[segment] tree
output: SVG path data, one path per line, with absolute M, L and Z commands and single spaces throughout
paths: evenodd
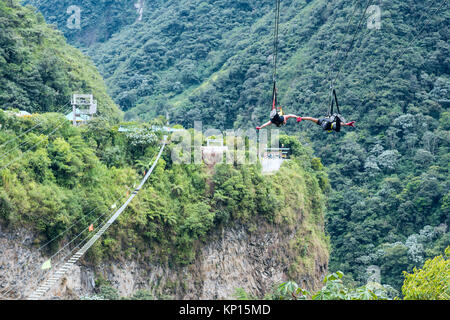
M 450 300 L 450 288 L 449 284 L 450 268 L 450 245 L 445 250 L 444 256 L 440 255 L 432 259 L 427 260 L 421 269 L 414 268 L 412 275 L 404 271 L 405 280 L 402 287 L 402 291 L 405 300 Z
M 349 287 L 344 284 L 343 280 L 344 274 L 340 271 L 326 275 L 323 281 L 323 287 L 313 294 L 308 291 L 303 289 L 296 283 L 292 281 L 288 281 L 281 284 L 275 289 L 274 293 L 267 297 L 270 298 L 280 300 L 304 300 L 308 299 L 315 300 L 387 300 L 392 293 L 394 293 L 390 287 L 375 283 L 369 283 L 366 285 L 356 288 Z

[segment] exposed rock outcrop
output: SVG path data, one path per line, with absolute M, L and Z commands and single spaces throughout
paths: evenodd
M 118 291 L 121 296 L 131 296 L 135 291 L 143 289 L 152 292 L 155 297 L 166 295 L 179 299 L 233 299 L 237 288 L 242 288 L 253 296 L 262 297 L 276 285 L 288 279 L 289 262 L 294 260 L 291 243 L 296 231 L 284 233 L 266 226 L 257 232 L 250 233 L 242 226 L 224 229 L 209 242 L 200 248 L 195 263 L 185 267 L 171 267 L 159 264 L 145 265 L 132 260 L 122 262 L 102 263 L 94 268 L 78 264 L 64 276 L 60 283 L 49 291 L 45 297 L 47 299 L 75 299 L 85 296 L 92 296 L 95 292 L 95 279 L 100 275 L 111 283 Z M 32 237 L 25 232 L 12 234 L 3 232 L 0 228 L 0 286 L 3 292 L 7 287 L 12 289 L 8 296 L 12 298 L 26 298 L 34 289 L 39 278 L 44 272 L 40 272 L 40 266 L 46 260 L 37 250 L 29 250 Z M 314 257 L 310 257 L 314 263 L 314 267 L 301 273 L 297 281 L 311 290 L 316 288 L 327 271 L 328 256 L 325 252 L 315 251 Z M 28 266 L 24 266 L 25 261 L 29 262 Z

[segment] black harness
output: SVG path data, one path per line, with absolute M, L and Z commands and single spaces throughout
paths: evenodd
M 321 125 L 321 126 L 325 129 L 323 130 L 340 132 L 341 127 L 341 123 L 345 123 L 345 120 L 340 113 L 338 100 L 337 97 L 336 91 L 333 87 L 332 91 L 332 95 L 331 104 L 328 113 L 327 117 L 324 118 Z M 337 113 L 334 113 L 334 105 L 336 104 Z

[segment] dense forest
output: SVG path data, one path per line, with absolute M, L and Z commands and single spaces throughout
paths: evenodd
M 324 222 L 324 201 L 323 192 L 329 187 L 323 167 L 318 159 L 312 157 L 312 151 L 301 146 L 295 139 L 283 135 L 282 141 L 293 148 L 296 157 L 282 172 L 291 180 L 281 186 L 278 179 L 273 180 L 263 176 L 258 165 L 247 166 L 219 165 L 212 174 L 206 165 L 173 165 L 171 158 L 171 149 L 165 152 L 146 188 L 108 233 L 106 238 L 89 251 L 87 262 L 97 262 L 104 258 L 139 257 L 147 262 L 161 262 L 181 265 L 191 263 L 195 257 L 197 239 L 206 240 L 207 234 L 221 226 L 237 223 L 246 225 L 248 229 L 257 232 L 259 224 L 267 223 L 277 225 L 281 228 L 292 229 L 298 221 L 297 215 L 301 212 L 303 224 L 298 230 L 316 230 L 299 257 L 306 259 L 317 249 L 327 253 L 328 243 L 323 232 Z M 24 137 L 28 144 L 23 146 L 18 139 L 8 145 L 12 151 L 7 160 L 3 160 L 2 165 L 12 158 L 16 160 L 13 164 L 1 170 L 2 178 L 0 182 L 0 220 L 11 228 L 30 225 L 38 235 L 34 244 L 43 244 L 57 236 L 76 222 L 75 228 L 46 249 L 53 251 L 64 241 L 76 235 L 94 221 L 105 219 L 103 215 L 114 203 L 119 204 L 134 187 L 157 153 L 162 135 L 144 126 L 139 132 L 118 133 L 118 126 L 109 125 L 106 120 L 91 120 L 88 126 L 74 129 L 69 121 L 64 120 L 64 125 L 50 135 L 28 132 Z M 0 143 L 10 141 L 36 124 L 46 132 L 62 119 L 60 115 L 51 114 L 22 119 L 0 110 L 0 122 L 2 126 Z M 296 201 L 280 210 L 275 210 L 294 198 Z M 293 191 L 300 189 L 304 192 L 296 195 Z M 43 142 L 34 147 L 36 141 Z M 300 271 L 292 268 L 294 274 Z
M 103 80 L 90 60 L 73 47 L 67 44 L 61 32 L 46 24 L 42 15 L 35 13 L 33 9 L 17 6 L 13 8 L 6 5 L 6 1 L 0 1 L 0 104 L 2 109 L 9 109 L 14 108 L 31 112 L 42 112 L 55 111 L 63 113 L 71 109 L 70 100 L 72 93 L 81 92 L 93 93 L 98 101 L 98 115 L 117 122 L 121 117 L 121 113 L 107 93 Z
M 327 201 L 326 227 L 331 239 L 330 267 L 332 271 L 342 270 L 348 283 L 364 284 L 368 276 L 367 269 L 372 266 L 380 267 L 382 283 L 390 284 L 398 290 L 403 282 L 402 272 L 423 264 L 426 259 L 441 254 L 449 242 L 449 131 L 450 127 L 449 32 L 450 9 L 445 1 L 367 1 L 281 0 L 278 86 L 280 102 L 289 113 L 317 117 L 327 113 L 330 98 L 329 84 L 333 79 L 343 114 L 347 119 L 356 121 L 356 128 L 346 129 L 338 135 L 323 133 L 313 124 L 303 122 L 285 127 L 286 133 L 297 136 L 303 144 L 310 144 L 327 169 L 332 189 Z M 72 42 L 91 57 L 106 81 L 109 93 L 125 113 L 126 119 L 148 119 L 168 113 L 172 122 L 191 127 L 194 120 L 201 118 L 206 126 L 222 129 L 255 126 L 266 121 L 270 107 L 273 43 L 274 1 L 232 1 L 222 0 L 146 1 L 141 20 L 134 7 L 134 1 L 120 1 L 110 4 L 79 3 L 84 16 L 80 30 L 67 29 L 65 9 L 74 1 L 60 1 L 56 7 L 49 0 L 27 1 L 41 9 L 48 22 L 56 24 Z M 369 27 L 375 11 L 364 11 L 366 4 L 377 5 L 381 13 L 379 28 Z M 107 7 L 115 23 L 94 25 L 95 17 L 102 17 Z M 95 41 L 84 41 L 89 35 L 96 33 Z
M 119 123 L 121 113 L 106 93 L 104 84 L 92 63 L 76 49 L 66 44 L 62 35 L 50 26 L 46 25 L 41 15 L 30 8 L 0 1 L 1 30 L 2 52 L 1 77 L 0 144 L 0 223 L 3 231 L 26 229 L 33 234 L 32 247 L 42 249 L 44 256 L 51 256 L 64 246 L 82 243 L 79 237 L 91 223 L 95 229 L 106 221 L 110 212 L 124 201 L 153 161 L 163 138 L 163 132 L 153 129 L 166 123 L 162 117 L 145 123 Z M 270 177 L 261 174 L 261 165 L 218 164 L 213 171 L 205 164 L 174 164 L 170 155 L 177 142 L 169 145 L 150 179 L 138 197 L 98 243 L 91 248 L 83 259 L 84 265 L 97 265 L 100 261 L 131 259 L 144 263 L 168 264 L 175 267 L 189 265 L 195 260 L 199 247 L 218 234 L 221 228 L 237 225 L 242 226 L 250 233 L 258 233 L 269 226 L 283 232 L 293 232 L 294 238 L 286 245 L 291 253 L 285 258 L 287 274 L 293 278 L 315 273 L 314 262 L 318 255 L 328 258 L 330 243 L 324 232 L 325 194 L 330 188 L 325 169 L 310 147 L 302 145 L 295 137 L 283 135 L 280 142 L 291 148 L 292 160 L 281 169 L 282 176 Z M 67 107 L 71 92 L 91 90 L 99 101 L 99 115 L 90 120 L 86 126 L 74 127 L 61 111 L 61 107 Z M 205 137 L 191 129 L 191 134 L 204 143 Z M 34 113 L 29 116 L 17 116 L 18 109 Z M 25 82 L 21 77 L 28 71 L 32 72 Z M 43 92 L 50 93 L 46 99 L 36 95 Z M 38 265 L 33 263 L 29 266 L 42 273 Z M 121 124 L 130 130 L 123 132 L 118 131 Z M 38 39 L 31 36 L 40 33 Z

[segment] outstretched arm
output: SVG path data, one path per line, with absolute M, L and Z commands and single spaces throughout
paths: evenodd
M 298 123 L 299 122 L 301 121 L 301 117 L 298 117 L 300 116 L 289 114 L 291 115 L 284 115 L 284 117 L 286 121 L 291 118 L 296 118 Z
M 257 130 L 259 130 L 263 128 L 272 124 L 272 122 L 270 121 L 264 124 L 260 127 L 256 127 Z
M 300 121 L 296 120 L 299 122 L 302 120 L 308 120 L 313 122 L 317 124 L 318 123 L 318 119 L 310 117 L 299 117 L 300 119 Z

